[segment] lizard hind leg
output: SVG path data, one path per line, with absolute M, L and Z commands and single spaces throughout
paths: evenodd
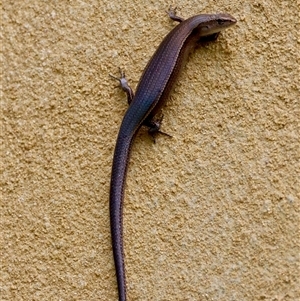
M 166 133 L 161 131 L 160 129 L 162 122 L 164 116 L 162 115 L 158 118 L 153 118 L 149 120 L 146 121 L 143 125 L 147 126 L 148 128 L 148 134 L 152 137 L 154 144 L 156 141 L 155 139 L 158 134 L 161 134 L 169 137 L 172 138 L 172 136 Z
M 127 80 L 125 76 L 125 72 L 120 69 L 119 67 L 120 77 L 114 76 L 110 74 L 109 74 L 111 78 L 115 79 L 119 81 L 119 84 L 122 90 L 126 93 L 127 97 L 127 101 L 129 105 L 132 101 L 134 97 L 134 94 L 132 89 L 129 85 Z

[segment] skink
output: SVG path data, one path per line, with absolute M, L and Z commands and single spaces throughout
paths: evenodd
M 123 119 L 117 139 L 114 153 L 111 177 L 110 190 L 110 217 L 112 244 L 116 273 L 118 289 L 119 301 L 126 301 L 126 288 L 123 243 L 123 223 L 122 215 L 125 181 L 131 146 L 138 130 L 143 125 L 147 125 L 152 133 L 159 132 L 160 123 L 153 118 L 167 98 L 171 89 L 188 54 L 194 47 L 200 43 L 216 39 L 220 31 L 233 25 L 237 22 L 230 14 L 203 14 L 197 15 L 185 20 L 177 16 L 175 10 L 169 9 L 169 15 L 172 20 L 180 22 L 163 40 L 152 57 L 144 70 L 134 95 L 123 74 L 119 80 L 122 88 L 127 94 L 127 98 L 129 103 L 129 107 Z

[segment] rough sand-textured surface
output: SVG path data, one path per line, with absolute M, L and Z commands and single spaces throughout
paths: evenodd
M 217 42 L 197 50 L 191 57 L 164 111 L 163 130 L 172 135 L 172 139 L 160 136 L 155 145 L 142 129 L 133 148 L 127 180 L 124 214 L 124 231 L 128 294 L 128 300 L 176 301 L 181 300 L 268 300 L 272 301 L 299 300 L 299 58 L 299 21 L 297 1 L 196 1 L 177 1 L 179 14 L 185 17 L 200 13 L 228 12 L 238 19 L 238 24 L 221 35 Z M 144 67 L 161 40 L 175 24 L 165 15 L 166 1 L 95 1 L 59 1 L 15 0 L 2 3 L 3 39 L 2 43 L 1 148 L 1 300 L 116 300 L 116 284 L 109 230 L 108 195 L 112 157 L 117 132 L 126 107 L 126 98 L 107 74 L 117 74 L 119 66 L 125 69 L 131 84 L 135 87 Z

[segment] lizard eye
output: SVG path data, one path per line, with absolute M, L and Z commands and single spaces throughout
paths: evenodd
M 221 19 L 218 19 L 217 21 L 219 25 L 222 25 L 226 23 L 226 21 Z

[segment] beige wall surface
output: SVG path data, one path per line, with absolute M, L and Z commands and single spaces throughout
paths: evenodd
M 237 25 L 223 32 L 217 41 L 198 49 L 191 55 L 171 96 L 163 111 L 164 117 L 162 129 L 174 137 L 159 136 L 155 145 L 143 129 L 139 133 L 133 147 L 128 173 L 124 206 L 124 234 L 128 295 L 128 300 L 204 300 L 271 301 L 299 300 L 299 87 L 299 7 L 295 0 L 281 1 L 272 0 L 252 1 L 177 0 L 178 14 L 185 17 L 201 13 L 228 12 L 238 19 Z M 124 69 L 131 84 L 135 88 L 144 67 L 161 40 L 175 25 L 166 15 L 166 1 L 67 0 L 7 0 L 2 4 L 1 145 L 1 300 L 117 300 L 115 273 L 110 240 L 108 194 L 113 150 L 119 126 L 127 106 L 125 96 L 109 75 L 118 75 L 118 66 Z

